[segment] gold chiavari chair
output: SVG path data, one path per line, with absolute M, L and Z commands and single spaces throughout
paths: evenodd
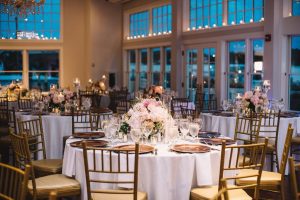
M 277 112 L 271 110 L 270 112 L 266 112 L 262 113 L 262 120 L 260 130 L 259 137 L 268 137 L 269 139 L 269 144 L 267 150 L 267 155 L 270 155 L 270 163 L 271 171 L 273 171 L 273 167 L 275 163 L 277 170 L 278 171 L 279 171 L 278 152 L 278 148 L 277 150 L 278 144 L 278 136 L 280 121 L 280 112 L 281 111 Z
M 21 110 L 32 110 L 33 108 L 33 103 L 31 99 L 27 98 L 19 98 L 18 101 L 18 109 Z
M 184 109 L 188 109 L 188 105 L 189 101 L 187 98 L 173 98 L 171 101 L 171 112 L 172 116 L 176 115 L 180 115 L 180 117 L 182 113 L 181 112 L 182 107 Z
M 27 134 L 29 143 L 28 144 L 33 159 L 32 163 L 33 169 L 34 169 L 37 175 L 45 175 L 59 173 L 62 171 L 62 160 L 60 159 L 47 159 L 46 154 L 45 142 L 43 129 L 41 116 L 37 119 L 26 120 L 22 121 L 18 121 L 18 123 L 19 133 L 23 133 Z
M 4 96 L 6 97 L 0 97 L 0 109 L 3 109 L 8 110 L 8 96 Z
M 226 180 L 224 179 L 221 180 L 222 188 L 222 189 L 218 192 L 219 193 L 212 198 L 208 200 L 229 200 L 228 190 L 226 182 Z
M 57 193 L 53 191 L 51 193 L 50 191 L 49 200 L 57 200 Z
M 102 125 L 104 121 L 109 121 L 112 117 L 113 116 L 112 112 L 108 113 L 90 113 L 90 117 L 92 125 L 92 130 L 97 131 L 101 130 L 102 129 L 103 129 Z
M 198 115 L 196 110 L 192 109 L 185 108 L 181 108 L 181 114 L 182 118 L 186 118 L 191 117 L 193 119 L 197 118 L 197 114 Z
M 139 192 L 137 189 L 138 183 L 138 173 L 139 151 L 139 146 L 138 142 L 135 146 L 134 154 L 132 150 L 123 150 L 103 148 L 95 148 L 87 147 L 86 143 L 83 143 L 83 150 L 84 160 L 86 179 L 87 191 L 87 195 L 89 200 L 113 199 L 120 199 L 125 200 L 129 199 L 140 200 L 147 200 L 147 194 L 143 192 Z M 109 185 L 118 184 L 129 184 L 133 185 L 133 190 L 111 189 L 96 189 L 97 184 L 111 184 Z M 130 178 L 119 180 L 113 179 L 103 178 L 102 174 L 119 175 L 128 175 Z M 134 156 L 134 161 L 131 165 L 130 157 Z M 129 166 L 135 166 L 130 170 Z M 122 158 L 125 163 L 120 162 Z M 108 158 L 107 162 L 103 160 L 106 159 Z
M 72 118 L 72 136 L 74 133 L 81 132 L 88 132 L 92 131 L 92 125 L 90 117 L 91 113 L 90 111 L 86 110 L 77 110 L 73 109 L 71 110 Z
M 237 181 L 243 178 L 253 178 L 254 182 L 250 184 L 246 184 L 242 186 L 235 185 L 230 185 L 227 187 L 228 191 L 228 195 L 229 199 L 235 199 L 252 200 L 252 197 L 247 194 L 243 189 L 254 189 L 254 199 L 259 199 L 260 180 L 264 162 L 268 141 L 267 137 L 263 143 L 250 144 L 240 145 L 235 145 L 227 146 L 225 141 L 222 142 L 221 159 L 220 163 L 219 184 L 214 186 L 197 188 L 191 190 L 191 200 L 206 200 L 211 198 L 219 192 L 222 188 L 222 184 L 221 181 L 222 179 L 227 182 L 230 181 Z M 245 159 L 241 166 L 238 160 L 244 150 L 245 151 L 250 152 L 249 156 L 250 162 L 246 162 Z M 247 170 L 252 168 L 254 171 L 253 173 L 245 175 L 236 174 L 237 171 Z
M 289 160 L 290 173 L 290 177 L 292 196 L 293 199 L 298 200 L 300 199 L 299 185 L 297 179 L 297 171 L 299 175 L 300 163 L 295 163 L 295 161 L 293 157 L 290 157 Z
M 44 199 L 49 197 L 50 192 L 54 191 L 58 193 L 58 197 L 79 196 L 81 191 L 80 187 L 80 183 L 74 179 L 65 176 L 61 174 L 54 174 L 36 178 L 35 174 L 35 170 L 31 169 L 31 179 L 28 184 L 28 191 L 31 196 L 35 199 Z M 21 170 L 27 164 L 32 166 L 33 162 L 32 161 L 32 157 L 31 153 L 29 149 L 29 143 L 27 134 L 21 134 L 17 135 L 10 133 L 11 138 L 13 147 L 15 154 L 16 159 L 16 163 Z
M 24 171 L 15 167 L 2 163 L 0 163 L 0 199 L 9 200 L 24 200 L 26 199 L 28 180 L 29 180 L 30 170 L 31 167 L 28 165 L 25 166 L 25 170 Z
M 131 104 L 129 100 L 119 100 L 117 104 L 117 109 L 116 109 L 118 114 L 125 114 L 129 109 Z
M 273 192 L 280 193 L 281 197 L 281 199 L 285 199 L 284 182 L 285 176 L 285 172 L 288 156 L 291 140 L 293 133 L 293 129 L 290 123 L 289 125 L 286 136 L 284 147 L 282 154 L 282 156 L 279 168 L 279 172 L 262 171 L 261 181 L 260 188 L 261 190 L 265 190 Z M 239 179 L 237 182 L 238 185 L 242 186 L 250 184 L 252 184 L 256 181 L 252 178 L 245 178 L 243 179 Z M 247 170 L 241 170 L 239 174 L 241 176 L 246 176 L 254 172 L 254 171 L 249 169 Z

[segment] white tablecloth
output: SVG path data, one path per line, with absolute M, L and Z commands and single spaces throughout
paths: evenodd
M 219 132 L 223 135 L 233 138 L 234 138 L 234 132 L 235 128 L 236 118 L 234 117 L 217 116 L 209 113 L 204 113 L 200 115 L 203 120 L 203 126 L 202 130 L 213 131 Z M 283 149 L 286 135 L 288 126 L 288 124 L 292 124 L 292 126 L 294 129 L 294 134 L 296 134 L 300 132 L 300 117 L 294 117 L 292 118 L 280 118 L 280 123 L 278 137 L 278 151 L 279 163 L 281 160 L 281 156 Z
M 42 122 L 44 134 L 45 141 L 46 153 L 47 158 L 52 159 L 58 159 L 62 158 L 63 152 L 63 137 L 72 135 L 72 121 L 71 116 L 62 116 L 54 114 L 49 114 L 51 115 L 42 115 Z M 16 116 L 21 120 L 29 120 L 38 118 L 38 116 L 34 115 L 25 115 L 17 111 Z
M 212 152 L 197 154 L 180 154 L 169 151 L 168 145 L 160 144 L 157 146 L 158 150 L 158 155 L 148 154 L 144 154 L 140 155 L 139 164 L 139 179 L 138 188 L 140 191 L 147 192 L 149 200 L 188 200 L 190 195 L 190 189 L 197 186 L 214 185 L 218 183 L 219 175 L 220 151 L 213 150 Z M 82 199 L 86 200 L 87 198 L 83 156 L 82 149 L 70 147 L 69 143 L 75 141 L 74 139 L 68 139 L 65 149 L 63 164 L 63 171 L 62 173 L 68 176 L 74 176 L 81 183 L 82 193 Z

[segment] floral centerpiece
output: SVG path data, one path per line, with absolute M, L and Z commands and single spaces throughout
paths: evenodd
M 260 91 L 247 91 L 243 96 L 241 102 L 241 108 L 245 111 L 259 112 L 261 111 L 269 105 L 269 101 L 267 95 L 268 94 L 263 93 Z
M 12 82 L 12 83 L 6 86 L 2 87 L 0 92 L 0 96 L 6 96 L 10 99 L 8 100 L 16 100 L 20 97 L 25 96 L 28 91 L 27 89 L 21 86 L 21 85 L 14 82 Z
M 152 98 L 154 99 L 139 99 L 137 103 L 125 114 L 123 116 L 123 121 L 121 126 L 120 131 L 126 134 L 130 131 L 130 128 L 141 128 L 146 127 L 152 129 L 152 134 L 154 134 L 162 131 L 166 125 L 166 123 L 168 123 L 173 120 L 166 107 L 160 100 L 156 99 Z
M 73 92 L 68 89 L 50 89 L 49 95 L 45 97 L 45 102 L 46 100 L 49 104 L 49 108 L 52 112 L 53 109 L 58 109 L 61 111 L 63 111 L 67 102 L 69 102 L 75 98 L 75 96 Z

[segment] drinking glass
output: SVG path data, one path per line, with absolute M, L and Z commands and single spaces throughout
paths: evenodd
M 189 127 L 189 131 L 191 135 L 193 138 L 194 139 L 197 137 L 200 129 L 200 125 L 197 123 L 193 122 L 191 123 L 190 123 Z
M 226 112 L 227 111 L 229 107 L 229 103 L 228 100 L 223 100 L 222 103 L 222 109 Z
M 143 126 L 142 129 L 141 129 L 145 139 L 145 144 L 146 142 L 147 141 L 149 136 L 151 133 L 153 129 L 152 127 L 148 126 Z
M 185 139 L 187 134 L 188 134 L 189 130 L 189 121 L 185 119 L 184 119 L 180 121 L 179 127 L 180 131 L 182 134 L 183 139 Z
M 132 128 L 130 131 L 130 135 L 132 140 L 136 143 L 139 142 L 141 135 L 141 129 L 139 128 Z

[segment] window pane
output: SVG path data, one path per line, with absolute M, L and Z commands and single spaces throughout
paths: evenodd
M 39 10 L 41 12 L 38 14 L 29 14 L 25 17 L 18 15 L 12 14 L 5 12 L 0 12 L 0 29 L 1 29 L 0 35 L 1 39 L 3 37 L 6 39 L 12 38 L 13 39 L 40 39 L 44 38 L 51 39 L 59 39 L 60 35 L 60 0 L 46 0 L 44 6 L 41 6 Z M 1 9 L 7 10 L 1 3 Z M 1 30 L 6 30 L 5 33 Z
M 244 91 L 244 80 L 245 60 L 245 41 L 231 41 L 233 42 L 229 42 L 228 46 L 229 54 L 229 60 L 228 81 L 228 98 L 230 99 L 234 99 L 236 95 L 236 93 L 243 93 Z
M 254 86 L 259 86 L 262 84 L 263 74 L 263 65 L 264 47 L 264 40 L 262 39 L 254 39 L 256 40 L 252 40 L 252 52 L 253 56 L 252 61 L 253 59 L 252 70 L 252 77 L 251 88 L 253 89 L 256 87 Z
M 129 92 L 134 92 L 135 90 L 135 82 L 136 76 L 135 78 L 136 64 L 136 59 L 135 50 L 129 50 L 129 56 L 128 54 L 129 58 L 129 72 L 128 77 L 129 75 L 129 81 L 128 86 Z
M 300 0 L 293 0 L 292 5 L 292 15 L 295 16 L 300 16 Z
M 166 89 L 170 89 L 171 87 L 171 49 L 172 48 L 169 47 L 165 48 L 165 65 L 164 82 L 164 88 Z
M 191 49 L 187 51 L 187 57 L 186 76 L 186 94 L 190 101 L 194 101 L 195 99 L 196 90 L 197 80 L 197 69 L 198 71 L 197 63 L 197 59 L 198 53 L 197 49 Z
M 202 66 L 203 70 L 202 72 L 203 86 L 204 97 L 205 99 L 209 99 L 210 95 L 215 94 L 215 52 L 215 48 L 204 48 L 203 51 L 203 62 Z
M 59 69 L 59 51 L 29 51 L 29 70 L 39 70 L 54 71 L 58 71 Z
M 14 72 L 16 73 L 11 72 L 3 73 L 5 72 L 0 72 L 0 84 L 3 85 L 9 85 L 12 81 L 21 80 L 22 80 L 22 72 Z
M 161 71 L 160 60 L 160 48 L 156 48 L 152 49 L 152 85 L 160 85 L 160 75 Z
M 145 11 L 136 13 L 130 15 L 130 26 L 129 24 L 130 32 L 130 36 L 136 36 L 141 35 L 139 36 L 145 35 L 145 36 L 149 34 L 149 13 L 148 11 Z
M 213 27 L 218 26 L 222 26 L 222 1 L 216 0 L 190 0 L 190 28 L 196 28 L 208 26 Z
M 300 36 L 292 36 L 291 39 L 291 66 L 290 73 L 291 71 L 290 80 L 289 90 L 290 108 L 292 110 L 296 110 L 300 111 L 300 103 L 299 105 L 300 97 Z
M 22 71 L 22 51 L 4 50 L 0 50 L 0 71 Z
M 147 88 L 148 84 L 147 71 L 148 73 L 147 66 L 147 49 L 141 49 L 140 52 L 140 66 L 139 83 L 139 90 L 142 90 Z
M 57 72 L 29 72 L 29 86 L 32 90 L 32 88 L 37 88 L 42 90 L 43 91 L 47 91 L 50 89 L 50 85 L 53 84 L 59 85 L 59 73 Z
M 165 5 L 160 7 L 154 8 L 153 7 L 152 14 L 152 24 L 153 28 L 152 32 L 157 34 L 158 33 L 168 32 L 171 31 L 172 16 L 171 9 L 172 8 L 170 4 L 169 5 Z

